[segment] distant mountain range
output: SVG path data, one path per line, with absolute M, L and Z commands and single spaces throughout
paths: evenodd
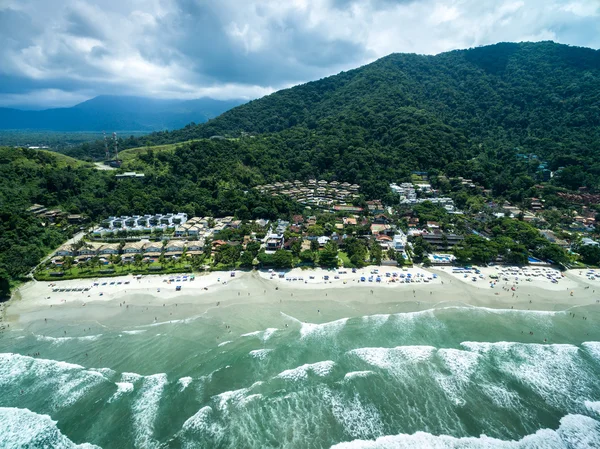
M 209 98 L 202 98 L 194 100 L 163 100 L 129 96 L 99 96 L 69 108 L 59 108 L 36 111 L 30 111 L 8 108 L 0 108 L 0 129 L 24 130 L 73 131 L 155 131 L 180 128 L 192 122 L 202 123 L 246 101 L 239 99 L 222 101 Z

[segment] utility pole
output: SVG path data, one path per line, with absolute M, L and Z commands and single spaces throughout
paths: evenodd
M 108 161 L 109 161 L 110 157 L 107 138 L 105 131 L 103 131 L 103 135 L 105 150 L 105 160 Z
M 118 141 L 117 134 L 118 133 L 114 132 L 113 133 L 114 149 L 115 161 L 118 161 Z

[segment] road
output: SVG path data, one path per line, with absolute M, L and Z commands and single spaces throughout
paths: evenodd
M 105 163 L 99 162 L 95 162 L 94 164 L 97 170 L 116 170 L 116 168 L 103 164 Z

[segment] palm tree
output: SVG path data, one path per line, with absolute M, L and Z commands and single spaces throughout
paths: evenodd
M 73 257 L 68 256 L 63 259 L 63 268 L 70 272 L 73 265 Z
M 181 258 L 181 259 L 184 264 L 187 260 L 188 259 L 187 248 L 188 247 L 184 246 Z
M 100 266 L 100 262 L 99 257 L 95 255 L 95 256 L 92 257 L 90 261 L 90 266 L 93 268 L 97 268 Z

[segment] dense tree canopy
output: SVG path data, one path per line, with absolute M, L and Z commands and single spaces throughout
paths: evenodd
M 533 185 L 540 160 L 548 161 L 548 168 L 558 172 L 553 182 L 563 187 L 573 189 L 583 185 L 596 188 L 599 184 L 600 164 L 595 157 L 600 150 L 600 51 L 547 42 L 534 43 L 507 43 L 428 56 L 409 54 L 394 54 L 360 68 L 278 92 L 235 108 L 206 123 L 171 132 L 162 132 L 123 141 L 122 147 L 153 145 L 217 136 L 243 139 L 224 141 L 228 144 L 220 149 L 247 168 L 259 167 L 262 174 L 272 173 L 284 179 L 315 177 L 361 183 L 367 196 L 383 196 L 386 182 L 396 181 L 416 170 L 444 169 L 452 176 L 471 177 L 498 193 L 514 190 L 516 196 Z M 99 157 L 103 154 L 102 144 L 88 144 L 89 155 Z M 539 160 L 517 159 L 516 154 L 535 154 Z M 75 154 L 87 153 L 78 148 Z

